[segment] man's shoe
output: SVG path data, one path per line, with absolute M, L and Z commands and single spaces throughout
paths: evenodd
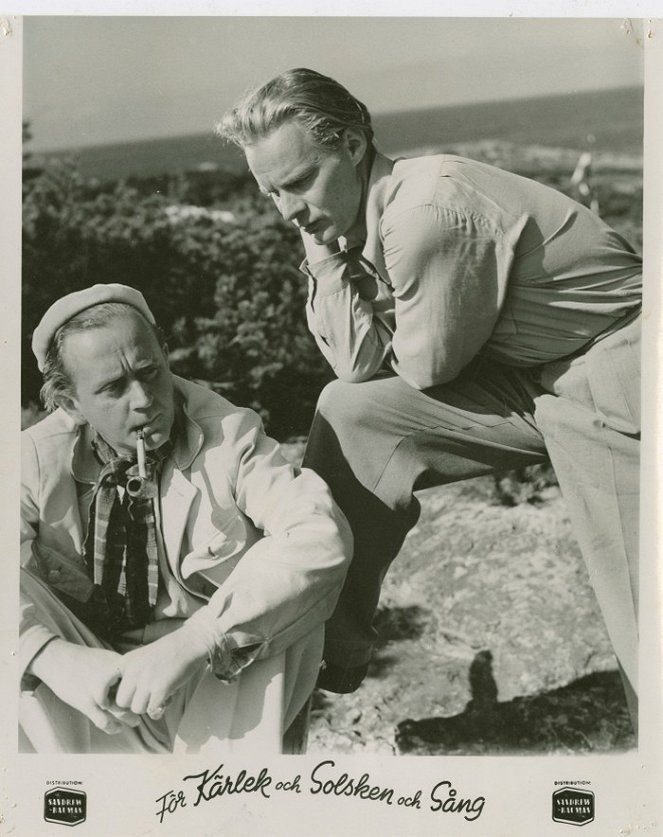
M 340 694 L 345 694 L 353 692 L 360 686 L 368 671 L 368 663 L 354 667 L 340 666 L 323 660 L 316 686 L 316 687 L 328 691 Z

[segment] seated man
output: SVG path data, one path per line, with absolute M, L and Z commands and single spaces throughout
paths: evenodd
M 44 376 L 43 397 L 52 414 L 23 433 L 21 521 L 21 650 L 20 747 L 28 752 L 200 752 L 205 748 L 260 747 L 261 752 L 281 752 L 283 735 L 307 701 L 319 670 L 324 622 L 331 614 L 343 582 L 351 549 L 351 535 L 324 482 L 310 470 L 298 471 L 283 460 L 275 442 L 264 435 L 259 418 L 208 390 L 171 375 L 163 342 L 142 294 L 118 284 L 94 286 L 61 298 L 46 313 L 33 335 L 33 349 Z

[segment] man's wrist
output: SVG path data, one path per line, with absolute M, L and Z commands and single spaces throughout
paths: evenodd
M 204 608 L 202 608 L 191 617 L 175 632 L 182 643 L 196 658 L 204 659 L 210 657 L 215 651 L 218 639 L 218 633 L 215 618 Z
M 25 675 L 32 676 L 39 680 L 48 683 L 49 674 L 57 663 L 58 647 L 66 644 L 64 640 L 57 636 L 52 636 L 37 652 L 28 665 L 25 670 Z

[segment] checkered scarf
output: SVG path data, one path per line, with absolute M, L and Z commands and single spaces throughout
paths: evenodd
M 138 474 L 135 456 L 119 455 L 97 434 L 92 444 L 95 454 L 103 466 L 94 488 L 93 498 L 90 506 L 88 532 L 85 543 L 85 553 L 88 569 L 96 587 L 95 598 L 107 604 L 108 610 L 104 613 L 107 632 L 116 636 L 126 630 L 145 625 L 149 620 L 157 598 L 159 576 L 155 510 L 152 498 L 132 497 L 126 489 L 127 479 Z M 157 450 L 149 452 L 147 459 L 148 473 L 156 487 L 162 462 L 172 450 L 172 444 L 168 442 Z M 120 486 L 124 488 L 123 492 L 117 491 Z

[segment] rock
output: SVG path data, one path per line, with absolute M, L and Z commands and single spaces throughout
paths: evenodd
M 389 572 L 384 585 L 378 617 L 380 641 L 364 684 L 353 695 L 318 694 L 309 742 L 309 752 L 448 752 L 496 752 L 519 747 L 549 751 L 555 745 L 566 751 L 633 747 L 633 739 L 614 656 L 558 489 L 547 487 L 537 504 L 522 502 L 510 508 L 496 503 L 493 478 L 488 477 L 421 492 L 422 515 Z M 521 727 L 525 713 L 548 721 L 549 736 L 537 735 L 534 723 L 515 740 L 508 732 Z M 587 712 L 589 694 L 596 703 L 593 717 Z M 433 730 L 433 740 L 424 739 Z

